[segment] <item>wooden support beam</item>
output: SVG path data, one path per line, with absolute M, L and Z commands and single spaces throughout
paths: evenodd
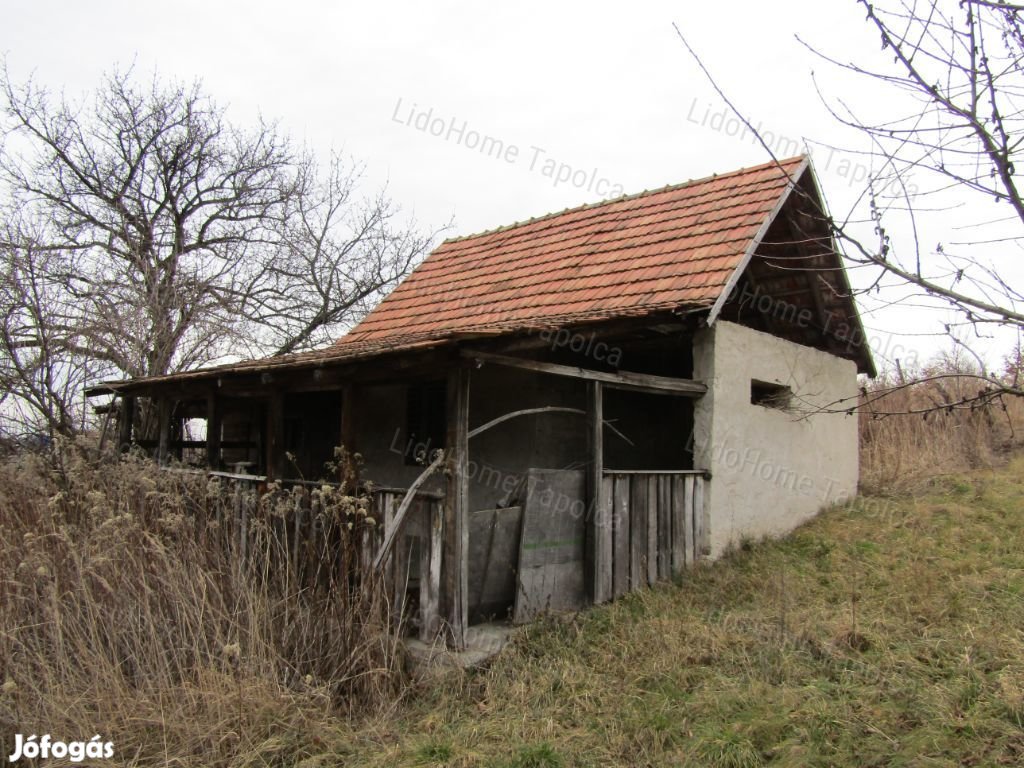
M 283 479 L 285 475 L 283 394 L 279 391 L 274 391 L 269 397 L 267 402 L 266 455 L 265 460 L 267 477 L 271 480 L 278 480 Z
M 465 636 L 468 623 L 468 439 L 470 371 L 466 366 L 458 366 L 449 372 L 447 384 L 447 432 L 446 436 L 447 480 L 444 520 L 444 556 L 443 597 L 450 628 L 452 644 L 458 650 L 465 649 Z
M 587 541 L 591 567 L 589 571 L 592 600 L 597 604 L 611 600 L 613 595 L 612 578 L 612 528 L 610 498 L 605 497 L 603 437 L 603 384 L 594 380 L 588 384 L 588 426 L 590 461 L 588 476 L 588 490 L 590 511 Z
M 629 389 L 659 394 L 668 394 L 692 397 L 698 397 L 706 393 L 707 387 L 700 381 L 622 371 L 616 372 L 604 372 L 578 367 L 492 354 L 473 350 L 462 350 L 462 356 L 483 363 L 488 363 L 592 381 L 601 382 L 613 388 Z
M 119 430 L 118 445 L 118 450 L 122 452 L 127 452 L 131 447 L 133 435 L 133 426 L 135 418 L 136 408 L 136 399 L 132 396 L 122 396 L 121 403 L 118 426 Z
M 206 458 L 207 467 L 211 470 L 216 470 L 220 469 L 221 456 L 222 422 L 221 404 L 214 389 L 207 395 Z
M 160 397 L 157 402 L 158 418 L 158 440 L 157 453 L 156 457 L 159 464 L 165 464 L 169 458 L 170 440 L 171 416 L 172 403 L 170 399 L 166 397 Z

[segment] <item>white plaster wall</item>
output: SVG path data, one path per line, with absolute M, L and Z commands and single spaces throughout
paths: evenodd
M 705 381 L 710 390 L 695 405 L 694 464 L 712 472 L 705 503 L 705 523 L 712 557 L 719 557 L 728 547 L 744 540 L 783 535 L 827 506 L 844 500 L 856 492 L 859 468 L 857 418 L 846 414 L 812 413 L 816 408 L 857 393 L 856 363 L 729 322 L 721 321 L 697 334 L 694 344 L 694 377 Z M 794 393 L 793 406 L 804 414 L 751 404 L 751 379 L 789 386 Z

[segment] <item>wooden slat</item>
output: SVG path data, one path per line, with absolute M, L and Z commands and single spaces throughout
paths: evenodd
M 616 476 L 613 478 L 614 488 L 613 513 L 613 591 L 616 598 L 621 597 L 629 591 L 631 550 L 630 545 L 630 499 L 629 494 L 630 482 L 628 477 Z
M 698 562 L 704 554 L 707 547 L 707 543 L 705 539 L 704 522 L 704 478 L 698 477 L 695 480 L 693 499 L 694 513 L 694 562 Z
M 442 567 L 442 556 L 444 537 L 444 503 L 431 500 L 428 504 L 429 524 L 428 529 L 429 545 L 423 552 L 421 559 L 420 605 L 421 615 L 420 639 L 424 642 L 433 643 L 439 631 L 441 623 L 440 604 L 440 591 Z
M 646 475 L 660 475 L 679 476 L 694 475 L 705 476 L 706 470 L 630 470 L 616 469 L 605 467 L 604 474 L 627 475 L 641 474 Z
M 684 519 L 683 523 L 684 537 L 684 545 L 685 565 L 690 567 L 694 562 L 694 531 L 693 522 L 694 518 L 693 497 L 696 478 L 688 475 L 685 479 L 684 504 Z
M 595 525 L 595 534 L 602 543 L 604 558 L 598 569 L 597 576 L 601 596 L 604 601 L 610 600 L 615 596 L 614 579 L 615 546 L 614 531 L 614 478 L 603 475 L 600 499 L 601 505 Z
M 590 462 L 587 480 L 587 492 L 591 513 L 587 533 L 587 550 L 590 561 L 590 581 L 592 600 L 599 604 L 610 600 L 612 596 L 612 532 L 607 520 L 609 508 L 606 497 L 603 470 L 603 392 L 601 382 L 590 382 L 588 386 L 588 430 Z
M 647 522 L 647 583 L 653 585 L 658 581 L 658 531 L 659 516 L 658 505 L 659 501 L 657 479 L 654 475 L 648 475 L 643 479 L 646 484 L 648 509 Z M 636 481 L 641 480 L 637 477 Z
M 676 577 L 685 569 L 685 542 L 684 509 L 685 482 L 682 476 L 670 477 L 671 509 L 671 576 Z
M 657 571 L 659 580 L 668 580 L 671 576 L 671 478 L 666 476 L 656 476 L 658 495 L 658 537 L 657 541 L 658 553 L 658 566 Z
M 647 487 L 646 479 L 642 476 L 633 476 L 630 480 L 630 512 L 631 540 L 630 579 L 630 589 L 635 590 L 645 586 L 647 582 L 647 561 L 648 543 L 647 532 L 648 510 Z
M 392 585 L 392 627 L 396 632 L 400 629 L 406 602 L 409 574 L 409 563 L 415 539 L 408 535 L 402 534 L 396 544 L 393 552 Z

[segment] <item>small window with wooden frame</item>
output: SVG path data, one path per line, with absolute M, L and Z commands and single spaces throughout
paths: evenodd
M 792 407 L 793 391 L 789 386 L 752 379 L 750 399 L 751 404 L 781 410 L 788 410 Z

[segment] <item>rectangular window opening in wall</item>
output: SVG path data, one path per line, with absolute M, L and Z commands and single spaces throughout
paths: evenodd
M 431 461 L 434 451 L 444 448 L 446 425 L 446 381 L 435 381 L 411 385 L 407 391 L 406 416 L 406 431 L 407 439 L 404 460 L 406 465 L 425 465 Z
M 751 380 L 751 404 L 783 410 L 787 409 L 792 405 L 793 392 L 789 386 L 755 380 Z

